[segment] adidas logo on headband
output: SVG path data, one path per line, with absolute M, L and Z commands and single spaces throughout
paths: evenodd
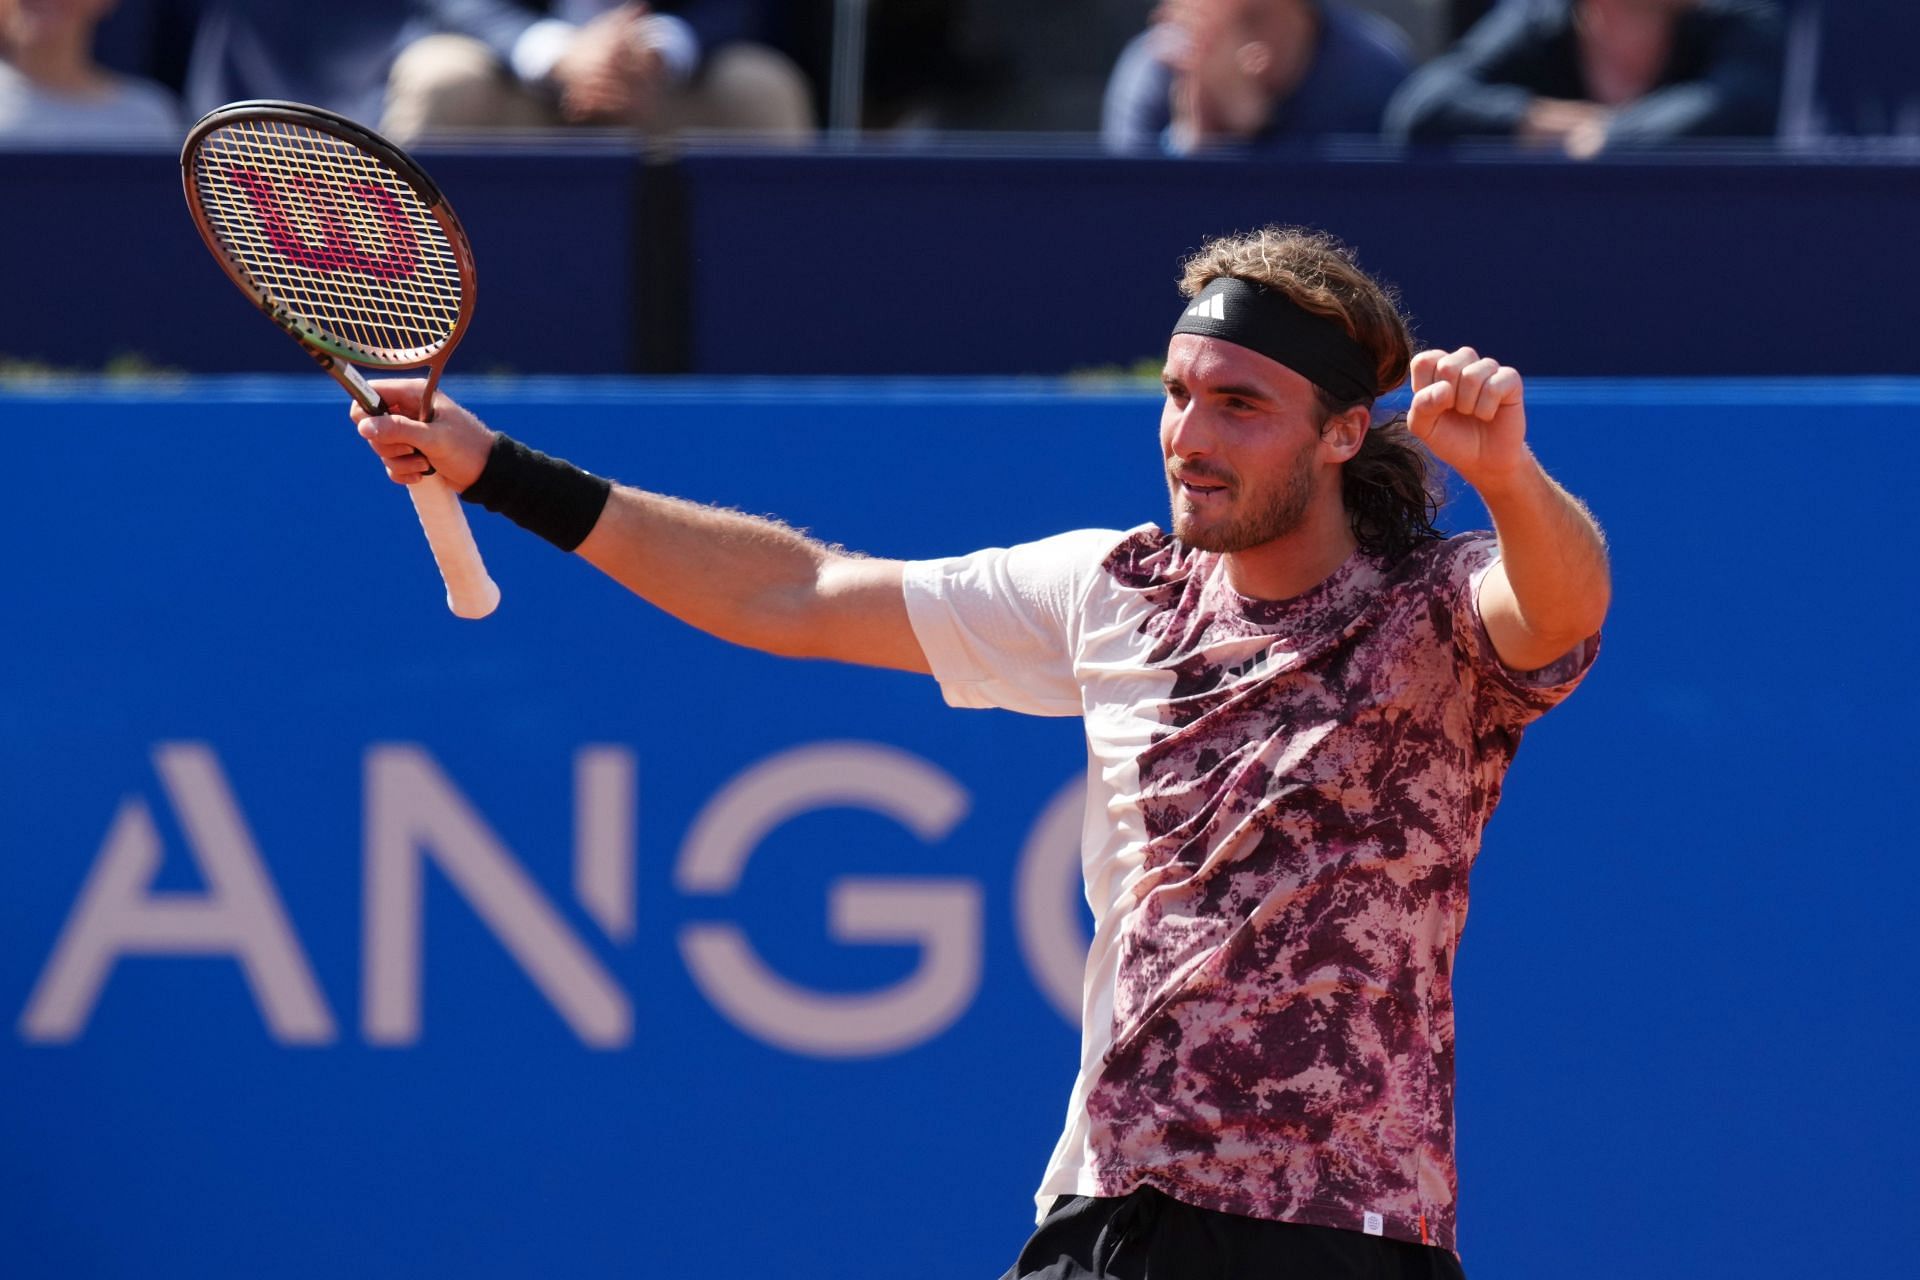
M 1377 393 L 1375 360 L 1348 332 L 1343 322 L 1301 307 L 1284 293 L 1237 277 L 1225 276 L 1208 282 L 1200 297 L 1191 302 L 1172 331 L 1176 334 L 1195 334 L 1245 347 L 1292 369 L 1332 395 L 1341 404 L 1371 402 Z M 1230 294 L 1235 299 L 1230 319 L 1225 301 Z
M 1185 311 L 1185 316 L 1220 320 L 1225 320 L 1224 295 L 1217 292 L 1210 297 L 1201 299 Z

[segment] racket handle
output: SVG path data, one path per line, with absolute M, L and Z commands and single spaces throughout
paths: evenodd
M 406 486 L 447 590 L 447 605 L 454 614 L 465 619 L 481 619 L 495 610 L 501 594 L 486 569 L 457 496 L 440 475 L 429 475 L 414 483 Z

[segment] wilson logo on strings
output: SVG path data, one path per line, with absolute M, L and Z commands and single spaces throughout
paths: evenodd
M 370 253 L 357 242 L 342 216 L 333 192 L 306 176 L 295 176 L 283 182 L 319 220 L 319 241 L 311 241 L 296 230 L 286 211 L 276 181 L 256 170 L 238 165 L 228 167 L 229 178 L 245 192 L 271 245 L 292 263 L 323 275 L 351 271 L 386 280 L 410 278 L 420 267 L 418 240 L 405 214 L 391 193 L 371 183 L 348 184 L 344 192 L 375 212 L 387 240 L 383 254 Z

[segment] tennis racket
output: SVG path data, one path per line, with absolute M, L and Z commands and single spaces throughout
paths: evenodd
M 388 408 L 355 365 L 382 370 L 428 368 L 421 418 L 432 420 L 434 389 L 474 310 L 474 262 L 468 239 L 443 195 L 411 157 L 375 133 L 332 112 L 285 101 L 245 101 L 218 108 L 195 123 L 180 155 L 186 200 L 200 233 L 227 276 L 373 416 Z M 440 476 L 431 474 L 407 487 L 446 587 L 449 609 L 462 618 L 483 618 L 497 606 L 500 591 L 487 574 L 457 496 Z

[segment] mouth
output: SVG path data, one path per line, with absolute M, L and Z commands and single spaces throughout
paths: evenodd
M 1186 497 L 1188 501 L 1196 503 L 1206 503 L 1223 499 L 1228 493 L 1228 485 L 1200 477 L 1176 476 L 1174 481 L 1178 491 Z

